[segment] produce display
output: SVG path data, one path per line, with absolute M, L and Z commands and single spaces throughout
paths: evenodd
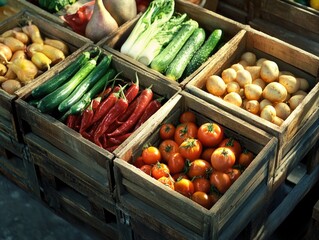
M 233 138 L 225 135 L 223 126 L 212 122 L 206 122 L 200 125 L 197 124 L 196 115 L 190 111 L 186 111 L 181 114 L 177 125 L 169 122 L 163 123 L 160 128 L 159 133 L 160 141 L 158 145 L 147 145 L 143 147 L 141 154 L 132 161 L 132 164 L 145 173 L 151 176 L 174 190 L 191 199 L 209 210 L 238 178 L 254 159 L 254 154 L 243 147 L 240 142 Z
M 245 52 L 240 56 L 240 61 L 223 70 L 220 75 L 213 74 L 206 77 L 206 88 L 205 90 L 217 97 L 219 97 L 228 102 L 244 109 L 249 112 L 280 126 L 284 121 L 306 96 L 309 89 L 309 84 L 307 80 L 298 76 L 294 76 L 291 72 L 285 71 L 281 71 L 275 61 L 269 60 L 262 58 L 257 59 L 255 54 L 251 52 Z
M 212 55 L 220 43 L 223 33 L 221 29 L 215 29 L 213 32 L 209 33 L 199 26 L 198 22 L 188 17 L 187 14 L 182 14 L 175 12 L 175 2 L 172 0 L 167 1 L 161 0 L 153 0 L 139 19 L 128 37 L 121 47 L 120 52 L 163 74 L 168 78 L 174 81 L 177 81 L 190 75 Z
M 12 29 L 8 30 L 1 34 L 0 39 L 0 76 L 1 88 L 10 94 L 12 94 L 20 88 L 28 83 L 47 70 L 52 66 L 65 59 L 65 57 L 69 55 L 69 49 L 67 44 L 60 40 L 44 37 L 39 30 L 38 26 L 29 21 L 28 23 L 20 27 L 16 27 Z
M 310 7 L 318 11 L 319 11 L 319 0 L 292 0 L 297 3 L 305 6 Z

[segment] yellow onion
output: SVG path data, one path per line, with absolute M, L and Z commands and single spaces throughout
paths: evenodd
M 36 65 L 39 70 L 46 70 L 50 69 L 50 65 L 52 62 L 46 55 L 40 52 L 35 52 L 37 53 L 34 53 L 31 59 L 32 62 Z
M 40 31 L 38 27 L 30 22 L 29 21 L 28 25 L 22 27 L 22 31 L 28 35 L 33 43 L 38 43 L 43 44 L 43 39 L 42 39 Z
M 0 63 L 6 64 L 11 58 L 12 56 L 12 52 L 11 50 L 7 45 L 0 43 Z
M 2 81 L 1 87 L 3 90 L 10 94 L 14 94 L 14 92 L 18 90 L 18 89 L 22 87 L 21 83 L 17 80 L 13 79 L 9 79 L 7 80 L 3 82 Z
M 17 59 L 14 61 L 9 63 L 8 66 L 17 76 L 18 80 L 19 80 L 24 84 L 26 84 L 31 81 L 36 77 L 38 73 L 38 69 L 35 64 L 31 61 L 27 59 Z
M 64 53 L 65 56 L 69 55 L 69 48 L 67 44 L 60 40 L 55 39 L 45 38 L 44 43 L 45 45 L 49 45 L 56 48 L 60 50 Z
M 18 50 L 25 50 L 26 46 L 24 43 L 17 39 L 13 37 L 7 37 L 3 38 L 0 38 L 0 42 L 4 43 L 6 45 L 10 48 L 12 52 L 14 52 Z

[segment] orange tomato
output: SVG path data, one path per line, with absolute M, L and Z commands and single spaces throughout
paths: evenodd
M 198 138 L 205 147 L 212 147 L 216 146 L 221 142 L 224 137 L 224 132 L 223 128 L 219 125 L 215 123 L 203 123 L 198 129 Z
M 213 171 L 211 175 L 210 176 L 210 181 L 211 185 L 213 185 L 220 193 L 224 194 L 229 188 L 232 184 L 232 182 L 228 174 L 223 172 L 217 171 Z
M 142 154 L 142 156 L 144 163 L 149 164 L 154 164 L 160 161 L 161 159 L 161 154 L 158 148 L 154 146 L 150 146 L 143 149 Z
M 194 188 L 195 192 L 197 191 L 201 191 L 207 193 L 211 192 L 210 191 L 210 186 L 211 188 L 210 182 L 207 178 L 201 177 L 197 177 L 199 178 L 194 178 L 193 181 Z
M 175 190 L 176 191 L 183 195 L 187 197 L 191 197 L 191 196 L 194 192 L 194 186 L 192 181 L 188 179 L 183 178 L 175 182 L 174 186 Z
M 189 168 L 187 172 L 188 177 L 191 179 L 195 177 L 205 177 L 210 174 L 211 170 L 212 170 L 212 166 L 211 166 L 210 162 L 207 161 L 202 159 L 196 159 L 189 164 Z
M 213 198 L 210 197 L 207 193 L 199 191 L 197 191 L 192 194 L 191 199 L 195 202 L 199 204 L 207 209 L 209 209 L 214 205 Z
M 233 167 L 233 166 L 235 162 L 235 156 L 234 152 L 230 149 L 225 147 L 220 147 L 216 149 L 211 156 L 211 164 L 213 168 L 219 171 L 224 172 Z
M 189 159 L 190 161 L 194 161 L 194 160 L 199 158 L 202 152 L 202 146 L 201 142 L 197 139 L 192 138 L 188 138 L 182 142 L 179 147 L 179 152 L 185 159 Z
M 196 124 L 192 122 L 188 122 L 186 123 L 182 123 L 177 126 L 174 135 L 174 139 L 176 143 L 180 145 L 182 142 L 188 138 L 197 138 L 197 136 L 198 128 Z
M 239 164 L 245 167 L 248 167 L 253 160 L 254 158 L 254 154 L 251 152 L 245 149 L 239 156 L 238 160 L 238 164 Z
M 163 162 L 167 162 L 170 156 L 175 153 L 179 151 L 179 146 L 175 141 L 170 139 L 166 139 L 161 142 L 158 148 L 161 154 L 161 155 Z
M 151 170 L 151 176 L 156 179 L 158 179 L 164 176 L 167 177 L 168 177 L 170 173 L 169 169 L 167 165 L 163 163 L 157 162 L 158 163 L 154 164 Z
M 179 120 L 180 123 L 184 123 L 191 122 L 196 123 L 196 116 L 193 112 L 189 111 L 186 111 L 184 112 L 180 115 Z
M 219 145 L 219 147 L 226 147 L 231 149 L 234 153 L 236 157 L 236 159 L 237 159 L 242 151 L 242 149 L 241 145 L 238 141 L 233 138 L 225 138 Z
M 173 124 L 169 123 L 164 123 L 160 128 L 159 132 L 160 138 L 164 140 L 167 139 L 174 139 L 175 127 Z
M 177 152 L 173 154 L 168 158 L 168 160 L 167 164 L 169 169 L 170 169 L 170 173 L 173 174 L 179 173 L 183 171 L 185 167 L 185 160 L 183 156 L 178 152 Z
M 163 176 L 158 179 L 157 180 L 162 183 L 166 186 L 167 186 L 172 189 L 175 190 L 174 185 L 175 182 L 174 179 L 173 180 L 171 176 L 165 177 L 167 176 Z
M 210 162 L 212 153 L 213 153 L 216 148 L 205 148 L 202 152 L 201 156 L 200 158 L 202 159 Z

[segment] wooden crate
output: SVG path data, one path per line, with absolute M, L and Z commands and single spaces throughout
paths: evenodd
M 224 49 L 228 47 L 228 43 L 232 42 L 234 36 L 242 31 L 245 27 L 244 25 L 222 16 L 204 8 L 178 0 L 176 0 L 175 5 L 176 12 L 182 13 L 186 13 L 191 18 L 195 20 L 199 23 L 199 26 L 210 32 L 217 28 L 223 29 L 224 35 L 224 41 L 227 43 L 220 49 Z M 109 51 L 113 54 L 119 56 L 125 60 L 137 66 L 147 72 L 149 72 L 157 76 L 182 87 L 199 72 L 210 61 L 208 60 L 192 74 L 184 79 L 181 79 L 177 82 L 170 80 L 164 75 L 154 70 L 149 67 L 142 64 L 136 60 L 130 57 L 123 54 L 119 51 L 120 48 L 127 38 L 131 32 L 134 27 L 140 16 L 139 14 L 137 17 L 130 21 L 125 24 L 115 32 L 106 38 L 101 40 L 98 44 Z M 210 57 L 210 58 L 214 58 L 214 55 Z
M 139 141 L 131 142 L 120 152 L 119 157 L 114 160 L 116 174 L 121 177 L 116 178 L 116 186 L 118 186 L 118 202 L 126 201 L 124 193 L 127 192 L 163 213 L 201 238 L 205 239 L 209 238 L 214 239 L 218 238 L 222 231 L 227 231 L 226 223 L 232 220 L 236 211 L 240 208 L 256 189 L 256 188 L 261 185 L 268 189 L 269 183 L 269 178 L 272 174 L 274 162 L 276 158 L 277 140 L 262 130 L 258 129 L 212 105 L 184 91 L 182 91 L 179 95 L 175 96 L 170 106 L 162 110 L 161 114 L 166 116 L 165 120 L 156 121 L 148 130 L 148 134 L 139 139 Z M 253 162 L 217 203 L 209 210 L 204 208 L 178 193 L 168 188 L 150 176 L 144 174 L 129 162 L 133 159 L 140 155 L 144 144 L 158 145 L 160 140 L 158 133 L 161 122 L 168 122 L 177 123 L 180 113 L 186 110 L 194 111 L 198 119 L 198 125 L 204 122 L 213 121 L 224 126 L 226 135 L 232 136 L 242 142 L 243 146 L 257 155 Z M 172 237 L 166 231 L 167 237 Z
M 217 7 L 216 12 L 224 16 L 244 24 L 248 24 L 249 14 L 249 6 L 250 0 L 241 0 L 237 1 L 227 0 L 221 0 L 223 1 L 219 1 Z
M 72 54 L 80 49 L 87 44 L 89 44 L 88 40 L 73 33 L 73 32 L 43 18 L 36 13 L 32 13 L 27 11 L 22 11 L 17 14 L 7 19 L 1 23 L 0 28 L 0 33 L 4 32 L 15 27 L 19 26 L 29 20 L 30 20 L 39 27 L 42 36 L 61 40 L 65 42 L 69 47 L 71 54 L 63 61 L 59 63 L 54 66 L 49 70 L 45 72 L 28 84 L 24 86 L 18 90 L 12 95 L 0 89 L 0 111 L 1 115 L 0 120 L 0 131 L 6 134 L 11 137 L 17 141 L 22 141 L 22 136 L 17 125 L 17 118 L 13 104 L 15 99 L 22 97 L 30 92 L 30 91 L 41 83 L 47 74 L 56 74 L 58 69 L 60 65 L 72 58 Z
M 318 78 L 319 58 L 316 56 L 261 32 L 251 29 L 244 34 L 227 52 L 219 52 L 215 58 L 211 61 L 207 67 L 190 81 L 186 86 L 186 90 L 210 103 L 219 107 L 251 124 L 268 132 L 278 138 L 279 143 L 277 168 L 279 168 L 281 160 L 296 143 L 303 137 L 302 132 L 298 133 L 301 127 L 305 129 L 309 128 L 314 121 L 318 118 L 318 112 L 315 110 L 318 108 L 319 100 L 318 96 L 319 88 Z M 223 70 L 238 62 L 241 54 L 247 51 L 254 52 L 258 58 L 264 57 L 276 61 L 281 71 L 289 71 L 296 75 L 307 79 L 311 90 L 302 102 L 290 115 L 280 127 L 251 113 L 241 108 L 226 102 L 219 98 L 214 96 L 206 91 L 205 86 L 207 76 L 214 74 L 220 75 Z

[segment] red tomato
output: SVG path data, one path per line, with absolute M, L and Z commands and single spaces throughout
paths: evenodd
M 194 187 L 193 182 L 188 179 L 183 178 L 178 181 L 176 181 L 174 185 L 175 191 L 176 191 L 187 197 L 191 197 L 191 196 L 194 192 Z
M 230 169 L 226 172 L 229 176 L 232 182 L 232 183 L 236 181 L 240 176 L 241 175 L 241 171 L 238 169 L 232 168 Z
M 213 153 L 216 148 L 206 148 L 202 151 L 201 158 L 202 159 L 210 162 L 212 153 Z
M 192 122 L 186 122 L 188 123 L 183 123 L 178 125 L 176 128 L 174 135 L 174 139 L 176 143 L 180 145 L 182 142 L 188 138 L 197 138 L 197 134 L 198 128 L 196 124 Z
M 167 164 L 171 174 L 174 174 L 179 173 L 183 171 L 185 167 L 185 160 L 182 155 L 178 152 L 173 154 L 168 158 L 168 160 Z
M 161 154 L 162 160 L 163 162 L 167 162 L 170 156 L 171 155 L 179 151 L 179 146 L 175 141 L 170 139 L 166 139 L 161 142 L 158 148 Z
M 207 193 L 199 191 L 197 191 L 192 194 L 191 199 L 195 202 L 199 204 L 207 209 L 209 209 L 214 205 L 213 198 L 210 197 Z
M 216 149 L 211 156 L 211 164 L 213 168 L 219 171 L 225 172 L 226 171 L 230 168 L 232 168 L 235 162 L 235 156 L 234 152 L 230 149 L 225 147 L 220 147 Z
M 187 111 L 183 112 L 180 116 L 179 121 L 180 123 L 184 123 L 191 122 L 196 123 L 196 115 L 192 112 L 190 111 Z
M 164 176 L 158 179 L 157 180 L 167 186 L 174 190 L 175 190 L 174 185 L 175 182 L 173 178 L 169 176 L 168 177 Z
M 199 158 L 202 152 L 202 146 L 201 142 L 197 139 L 192 138 L 188 138 L 180 144 L 179 149 L 180 154 L 185 158 L 191 160 L 189 161 L 194 161 L 194 160 Z
M 214 204 L 221 198 L 222 194 L 220 194 L 220 193 L 216 191 L 212 191 L 209 195 L 209 196 L 212 200 L 213 204 Z
M 158 163 L 154 164 L 151 170 L 151 176 L 155 178 L 156 179 L 158 179 L 164 176 L 167 177 L 168 177 L 170 173 L 169 170 L 168 166 L 167 165 L 163 163 L 157 162 Z
M 196 159 L 190 163 L 187 173 L 188 177 L 191 179 L 195 177 L 205 177 L 211 173 L 212 168 L 211 164 L 207 161 L 202 159 Z
M 223 128 L 219 125 L 215 123 L 203 123 L 198 129 L 198 139 L 202 142 L 203 146 L 209 147 L 213 147 L 218 145 L 222 140 L 224 137 L 224 132 Z
M 174 139 L 175 127 L 173 124 L 169 123 L 164 123 L 160 128 L 159 132 L 160 136 L 160 138 L 164 140 L 167 139 Z
M 242 151 L 242 150 L 241 146 L 239 142 L 233 138 L 226 138 L 220 143 L 219 147 L 226 147 L 231 149 L 234 153 L 236 157 L 236 159 L 237 159 Z
M 144 160 L 143 162 L 143 157 L 141 156 L 137 157 L 132 163 L 135 167 L 139 168 L 144 165 L 145 165 Z
M 143 160 L 146 164 L 154 164 L 160 161 L 161 159 L 161 154 L 158 148 L 153 146 L 148 146 L 150 147 L 146 147 L 142 152 L 142 156 Z
M 189 179 L 187 175 L 185 173 L 181 172 L 179 173 L 173 174 L 172 176 L 175 181 L 179 181 L 181 179 L 186 178 L 184 179 Z
M 210 181 L 211 185 L 213 185 L 219 192 L 223 194 L 228 190 L 232 183 L 232 182 L 228 174 L 223 172 L 217 171 L 213 171 L 211 175 L 210 176 Z
M 143 171 L 145 173 L 149 175 L 151 175 L 151 173 L 152 165 L 144 164 L 146 165 L 141 166 L 139 169 Z
M 238 160 L 238 164 L 239 164 L 245 167 L 248 167 L 253 160 L 254 158 L 254 154 L 251 152 L 245 149 L 239 156 Z
M 210 188 L 211 188 L 210 182 L 207 178 L 201 177 L 193 179 L 194 189 L 195 193 L 196 191 L 200 191 L 203 192 L 208 193 L 210 192 Z

